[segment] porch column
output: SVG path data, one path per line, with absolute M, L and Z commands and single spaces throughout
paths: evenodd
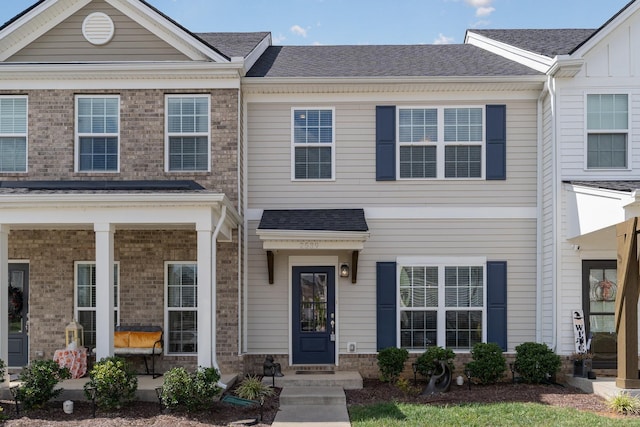
M 106 223 L 94 224 L 96 251 L 95 255 L 96 259 L 96 361 L 106 357 L 113 356 L 114 314 L 114 225 Z
M 5 225 L 0 225 L 0 287 L 3 291 L 0 294 L 0 357 L 8 367 L 8 288 L 9 284 L 8 269 L 8 246 L 9 226 Z
M 216 346 L 215 329 L 212 327 L 216 312 L 215 308 L 212 303 L 213 299 L 212 286 L 212 229 L 197 229 L 197 289 L 198 295 L 197 322 L 198 366 L 207 367 L 212 367 L 215 360 L 215 352 Z

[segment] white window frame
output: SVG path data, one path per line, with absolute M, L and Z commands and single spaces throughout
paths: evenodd
M 74 318 L 79 322 L 79 311 L 88 312 L 93 311 L 95 314 L 98 302 L 96 298 L 96 307 L 78 307 L 78 267 L 81 265 L 91 265 L 95 270 L 96 261 L 74 261 Z M 114 307 L 115 325 L 120 325 L 120 297 L 122 289 L 120 281 L 120 262 L 115 260 L 114 266 L 117 270 L 117 276 L 116 274 L 117 283 L 115 283 L 117 290 L 116 297 L 114 301 L 116 306 Z
M 165 97 L 165 172 L 170 173 L 182 174 L 203 173 L 211 172 L 212 165 L 211 142 L 211 95 L 207 94 L 167 94 Z M 207 114 L 207 132 L 169 132 L 169 99 L 182 99 L 184 98 L 206 98 L 208 103 Z M 207 137 L 207 166 L 206 170 L 172 170 L 170 167 L 170 137 Z
M 25 169 L 22 171 L 0 171 L 0 174 L 24 174 L 28 173 L 29 167 L 28 161 L 29 157 L 28 155 L 29 149 L 28 126 L 29 128 L 29 103 L 28 96 L 24 95 L 2 95 L 0 98 L 3 99 L 25 99 L 26 106 L 25 129 L 25 133 L 0 133 L 0 137 L 5 138 L 25 138 Z
M 401 312 L 406 311 L 437 311 L 437 342 L 428 344 L 432 346 L 446 347 L 446 311 L 481 311 L 483 328 L 482 333 L 482 342 L 486 342 L 487 338 L 487 261 L 486 257 L 398 257 L 396 261 L 397 265 L 396 278 L 396 303 L 397 311 L 396 325 L 397 347 L 401 349 Z M 445 307 L 445 281 L 444 275 L 445 267 L 477 267 L 483 267 L 483 307 Z M 415 308 L 409 307 L 405 308 L 401 307 L 400 284 L 400 278 L 403 267 L 438 267 L 438 308 Z M 457 353 L 468 353 L 471 349 L 457 349 L 452 350 Z M 426 351 L 423 349 L 407 349 L 411 353 L 420 353 Z
M 584 170 L 592 173 L 600 171 L 608 172 L 615 171 L 628 171 L 632 170 L 632 127 L 632 115 L 631 106 L 632 94 L 625 91 L 610 91 L 602 91 L 584 92 L 584 99 Z M 617 129 L 589 129 L 588 118 L 588 95 L 627 95 L 627 130 Z M 590 168 L 588 164 L 588 138 L 590 134 L 623 134 L 627 135 L 626 146 L 627 151 L 626 156 L 626 167 L 618 167 L 610 168 L 600 167 Z
M 198 277 L 197 267 L 198 265 L 197 261 L 165 261 L 164 266 L 164 337 L 164 343 L 163 343 L 165 355 L 193 356 L 197 356 L 198 351 L 190 352 L 170 352 L 170 335 L 171 331 L 169 323 L 170 315 L 169 317 L 170 312 L 177 311 L 191 311 L 195 312 L 195 318 L 197 323 L 198 311 L 198 299 L 196 294 L 195 307 L 169 307 L 169 294 L 168 290 L 169 282 L 169 265 L 190 265 L 196 267 L 196 293 L 198 289 L 197 283 Z M 199 329 L 196 323 L 196 334 L 197 334 Z M 196 347 L 197 345 L 197 335 L 196 336 Z
M 106 94 L 96 94 L 94 95 L 86 94 L 76 95 L 75 100 L 74 126 L 75 128 L 75 173 L 92 174 L 116 174 L 120 172 L 121 156 L 121 138 L 120 134 L 121 130 L 121 112 L 120 95 Z M 79 99 L 117 99 L 118 107 L 117 113 L 118 133 L 79 133 Z M 81 170 L 80 165 L 80 137 L 113 137 L 117 138 L 117 165 L 115 170 Z
M 411 180 L 484 180 L 486 176 L 486 105 L 481 105 L 404 105 L 396 107 L 396 180 Z M 415 110 L 417 109 L 435 109 L 437 112 L 437 141 L 430 141 L 429 143 L 405 142 L 400 142 L 400 110 Z M 482 114 L 482 137 L 481 141 L 455 141 L 445 142 L 445 133 L 444 112 L 449 109 L 480 109 Z M 401 177 L 400 170 L 400 148 L 408 146 L 422 146 L 425 145 L 436 145 L 436 158 L 437 164 L 436 177 Z M 480 164 L 481 172 L 479 177 L 445 177 L 445 146 L 481 146 L 481 155 Z
M 300 182 L 326 182 L 335 181 L 336 169 L 336 120 L 335 107 L 331 106 L 317 107 L 319 106 L 297 106 L 291 108 L 291 181 Z M 331 111 L 332 117 L 332 140 L 331 144 L 323 143 L 313 143 L 295 144 L 295 110 L 308 110 Z M 325 178 L 321 179 L 315 178 L 296 178 L 295 173 L 295 152 L 296 148 L 312 148 L 314 147 L 327 148 L 328 146 L 331 150 L 331 178 Z

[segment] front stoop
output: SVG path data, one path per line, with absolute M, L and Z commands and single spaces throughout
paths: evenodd
M 595 380 L 590 380 L 586 378 L 578 377 L 566 377 L 566 383 L 580 389 L 588 393 L 592 393 L 605 399 L 609 399 L 618 395 L 621 393 L 625 393 L 634 396 L 640 396 L 640 389 L 623 389 L 616 386 L 616 378 L 599 378 Z
M 346 398 L 343 387 L 338 386 L 287 386 L 282 389 L 280 396 L 280 408 L 271 427 L 315 426 L 332 427 L 347 427 L 351 426 L 346 405 Z
M 284 377 L 275 377 L 275 386 L 280 388 L 305 386 L 326 387 L 339 387 L 346 390 L 353 389 L 363 389 L 363 381 L 361 375 L 356 371 L 337 371 L 333 374 L 298 374 L 294 371 L 284 371 Z M 263 383 L 269 385 L 273 384 L 273 377 L 263 377 Z

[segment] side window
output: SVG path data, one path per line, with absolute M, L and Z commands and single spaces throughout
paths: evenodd
M 166 151 L 167 155 L 166 164 L 166 170 L 170 172 L 197 171 L 210 171 L 210 95 L 176 96 L 171 95 L 166 97 Z
M 175 263 L 171 262 L 166 264 L 166 317 L 168 324 L 165 330 L 169 332 L 165 336 L 165 345 L 169 353 L 175 354 L 179 353 L 186 354 L 192 354 L 197 353 L 197 263 Z
M 86 347 L 95 347 L 96 343 L 96 273 L 95 262 L 77 262 L 75 266 L 75 316 L 77 320 L 83 327 L 84 333 L 83 342 Z M 114 266 L 114 317 L 115 325 L 119 325 L 119 266 L 116 262 Z
M 587 112 L 586 116 L 587 126 L 587 169 L 624 169 L 628 167 L 629 149 L 628 145 L 629 117 L 628 94 L 587 94 Z
M 23 96 L 17 97 L 3 97 L 0 97 L 0 173 L 23 172 L 27 172 L 27 97 Z
M 334 180 L 335 141 L 334 116 L 336 112 L 332 109 L 294 109 L 292 111 L 292 123 L 292 180 Z
M 76 171 L 81 172 L 117 172 L 119 168 L 119 109 L 120 101 L 118 96 L 76 96 Z
M 418 109 L 400 109 L 398 122 L 399 144 L 400 178 L 437 178 L 437 153 L 438 131 L 438 109 Z
M 481 108 L 444 108 L 445 169 L 445 178 L 480 178 L 482 173 L 482 145 L 484 137 L 483 126 L 483 116 Z

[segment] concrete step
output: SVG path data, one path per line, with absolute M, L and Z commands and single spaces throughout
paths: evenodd
M 362 389 L 363 383 L 361 375 L 356 371 L 337 371 L 333 374 L 322 373 L 306 374 L 297 374 L 296 371 L 284 371 L 284 377 L 275 377 L 275 386 L 280 388 L 291 387 L 340 387 L 344 389 Z M 272 385 L 274 381 L 272 377 L 263 377 L 263 384 Z
M 271 427 L 319 426 L 326 427 L 351 427 L 348 412 L 346 405 L 332 405 L 328 406 L 314 405 L 291 406 L 281 404 L 275 419 Z
M 331 387 L 315 386 L 287 386 L 282 389 L 280 396 L 280 405 L 288 406 L 301 405 L 318 405 L 329 406 L 346 405 L 346 397 L 342 387 L 335 386 Z

